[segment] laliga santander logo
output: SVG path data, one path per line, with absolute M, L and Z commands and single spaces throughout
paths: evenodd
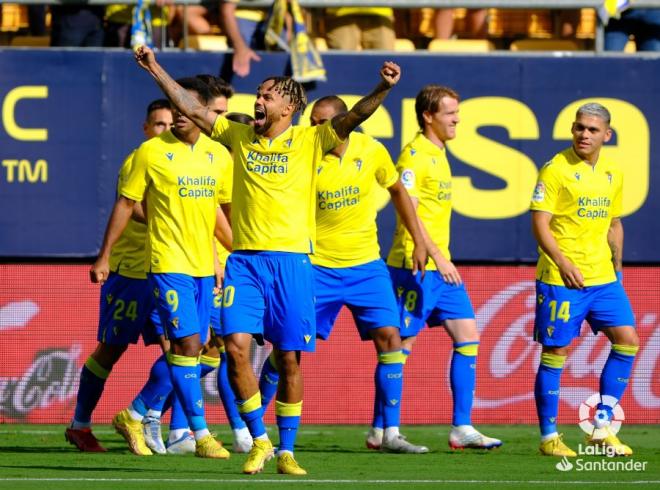
M 579 426 L 583 431 L 594 439 L 603 439 L 607 437 L 609 432 L 614 434 L 618 433 L 625 418 L 623 409 L 616 398 L 608 395 L 602 396 L 596 392 L 580 405 L 579 410 Z M 608 407 L 609 410 L 597 408 L 600 403 Z M 611 418 L 609 413 L 612 414 Z

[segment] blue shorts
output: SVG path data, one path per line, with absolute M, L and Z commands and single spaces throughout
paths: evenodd
M 313 275 L 311 263 L 306 254 L 275 252 L 235 251 L 229 257 L 226 264 L 221 315 L 222 335 L 226 336 L 237 333 L 248 333 L 253 335 L 258 342 L 262 343 L 264 338 L 273 344 L 275 348 L 285 351 L 313 351 L 315 347 L 316 324 L 315 320 Z
M 314 282 L 316 298 L 316 317 L 317 327 L 316 336 L 325 341 L 329 336 L 342 306 L 346 305 L 351 311 L 362 340 L 371 340 L 369 330 L 384 327 L 394 327 L 399 328 L 399 316 L 390 278 L 386 265 L 381 259 L 357 266 L 341 268 L 331 268 L 319 266 L 314 266 Z
M 475 319 L 475 314 L 464 284 L 454 285 L 446 283 L 438 271 L 427 271 L 423 280 L 420 271 L 415 275 L 408 269 L 389 267 L 390 274 L 397 302 L 401 326 L 400 333 L 402 338 L 416 336 L 423 328 L 426 323 L 431 327 L 443 325 L 445 320 L 462 319 Z
M 206 342 L 209 330 L 215 280 L 214 276 L 204 277 L 194 277 L 177 273 L 149 273 L 148 278 L 155 299 L 156 307 L 168 339 L 176 339 L 198 334 L 203 345 Z
M 110 345 L 119 345 L 136 344 L 141 334 L 145 344 L 159 343 L 155 329 L 156 317 L 153 298 L 146 279 L 135 279 L 126 277 L 116 273 L 111 273 L 101 289 L 99 323 L 98 327 L 97 340 Z
M 563 347 L 569 345 L 574 338 L 579 336 L 583 321 L 587 320 L 594 334 L 604 327 L 634 326 L 635 322 L 634 315 L 628 298 L 621 283 L 617 281 L 603 285 L 586 287 L 580 290 L 536 281 L 536 311 L 534 329 L 534 339 L 545 346 Z

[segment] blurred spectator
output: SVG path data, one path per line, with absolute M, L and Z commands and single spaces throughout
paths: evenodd
M 220 10 L 222 25 L 230 44 L 234 50 L 232 62 L 232 71 L 242 77 L 249 75 L 251 61 L 258 61 L 262 59 L 253 51 L 265 49 L 264 39 L 266 20 L 266 12 L 260 9 L 237 9 L 236 4 L 239 0 L 223 0 L 220 4 Z
M 468 9 L 466 17 L 466 31 L 469 38 L 485 38 L 488 32 L 487 21 L 487 17 L 488 9 Z M 453 9 L 437 9 L 435 12 L 434 22 L 435 28 L 435 39 L 450 39 L 454 34 L 454 13 Z
M 394 50 L 396 36 L 394 26 L 394 13 L 391 8 L 371 7 L 344 7 L 326 9 L 326 35 L 328 47 L 332 49 L 350 50 L 369 49 Z
M 99 47 L 103 46 L 104 40 L 104 26 L 103 22 L 105 9 L 103 6 L 79 5 L 53 5 L 51 8 L 52 15 L 51 28 L 51 46 L 64 47 Z
M 643 9 L 629 9 L 622 12 L 619 18 L 610 18 L 605 29 L 605 50 L 610 51 L 623 51 L 631 35 L 634 36 L 637 51 L 660 51 L 660 9 Z
M 555 34 L 562 38 L 572 38 L 576 35 L 581 16 L 580 10 L 561 10 L 557 12 L 556 18 L 557 24 L 555 28 Z
M 111 4 L 106 7 L 105 17 L 106 21 L 106 31 L 104 44 L 108 47 L 118 47 L 131 48 L 131 29 L 133 21 L 135 5 L 115 4 Z M 150 5 L 152 36 L 153 44 L 157 49 L 167 45 L 167 27 L 174 15 L 174 9 L 167 6 L 172 4 L 172 0 L 156 0 L 154 5 Z
M 46 36 L 46 5 L 35 5 L 31 4 L 27 6 L 29 33 L 32 36 Z

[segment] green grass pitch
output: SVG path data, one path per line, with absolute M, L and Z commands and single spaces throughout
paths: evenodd
M 660 432 L 657 426 L 623 426 L 620 436 L 636 453 L 630 458 L 608 458 L 604 456 L 579 456 L 583 462 L 582 470 L 578 472 L 576 459 L 572 470 L 562 472 L 555 467 L 560 459 L 539 456 L 537 428 L 533 426 L 479 426 L 485 433 L 505 440 L 505 446 L 493 451 L 450 451 L 447 445 L 448 426 L 407 426 L 402 430 L 414 443 L 427 445 L 432 451 L 424 455 L 381 454 L 364 448 L 366 426 L 303 426 L 299 433 L 296 457 L 309 474 L 306 478 L 277 475 L 275 461 L 268 462 L 263 473 L 252 476 L 240 474 L 245 455 L 232 455 L 229 461 L 204 460 L 193 456 L 156 456 L 139 458 L 129 453 L 122 439 L 108 426 L 95 426 L 95 432 L 108 451 L 104 454 L 81 453 L 64 441 L 62 425 L 0 425 L 0 487 L 14 490 L 33 489 L 115 489 L 128 490 L 173 489 L 274 489 L 325 488 L 329 489 L 378 488 L 563 488 L 660 488 Z M 590 470 L 586 462 L 646 462 L 644 471 L 609 470 Z M 564 426 L 565 442 L 576 450 L 583 438 L 577 426 Z M 230 431 L 225 427 L 212 427 L 222 440 L 230 441 Z M 278 437 L 271 427 L 271 436 L 275 441 Z

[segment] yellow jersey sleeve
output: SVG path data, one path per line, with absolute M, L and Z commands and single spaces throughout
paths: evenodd
M 120 176 L 118 190 L 119 194 L 132 200 L 137 201 L 142 201 L 150 181 L 150 177 L 147 171 L 147 163 L 149 160 L 150 145 L 146 142 L 141 145 L 134 154 L 132 161 L 132 165 L 126 169 L 124 176 Z
M 622 214 L 623 210 L 623 174 L 619 173 L 618 177 L 615 182 L 615 189 L 613 193 L 612 204 L 612 218 L 620 218 Z
M 386 148 L 378 142 L 375 151 L 374 159 L 379 163 L 375 173 L 376 179 L 380 186 L 386 189 L 395 184 L 399 177 L 399 175 L 393 162 Z
M 530 210 L 535 211 L 544 211 L 553 214 L 555 213 L 561 187 L 560 174 L 558 166 L 549 162 L 544 165 L 539 173 L 537 183 L 533 192 Z
M 125 277 L 136 279 L 146 279 L 146 274 L 144 270 L 147 229 L 145 224 L 131 219 L 120 237 L 114 245 L 111 252 L 109 262 L 110 270 L 119 274 Z M 125 160 L 120 170 L 117 187 L 118 194 L 120 187 L 126 180 L 133 166 L 135 151 L 133 151 Z

